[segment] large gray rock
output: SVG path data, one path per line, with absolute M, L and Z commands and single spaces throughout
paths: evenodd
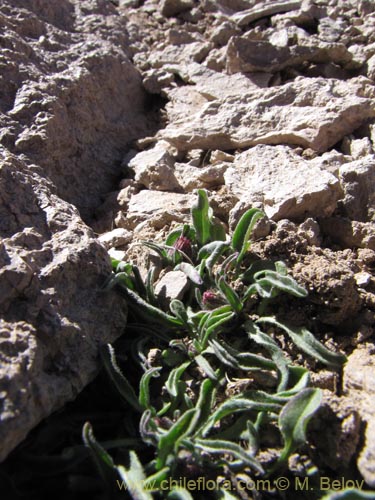
M 254 205 L 261 206 L 269 218 L 276 220 L 287 218 L 298 220 L 302 220 L 306 217 L 328 216 L 333 213 L 341 193 L 340 186 L 337 178 L 322 167 L 314 160 L 305 160 L 298 152 L 287 146 L 276 146 L 258 145 L 236 156 L 234 164 L 227 169 L 224 175 L 226 187 L 241 201 L 239 205 L 234 211 L 245 206 L 248 208 Z
M 103 0 L 3 0 L 0 5 L 0 23 L 2 35 L 0 74 L 1 95 L 0 102 L 0 336 L 0 462 L 40 420 L 74 398 L 98 371 L 98 347 L 117 338 L 122 332 L 126 321 L 126 304 L 113 292 L 104 292 L 101 288 L 111 271 L 110 261 L 105 249 L 82 220 L 80 213 L 88 218 L 93 208 L 99 204 L 101 194 L 111 189 L 115 178 L 119 175 L 119 162 L 130 140 L 146 133 L 141 78 L 127 57 L 127 37 L 124 23 L 111 3 Z
M 344 369 L 343 387 L 345 395 L 349 396 L 357 406 L 357 410 L 366 423 L 365 436 L 364 442 L 361 445 L 361 450 L 359 454 L 357 462 L 358 468 L 368 486 L 375 488 L 375 391 L 374 387 L 375 373 L 375 354 L 373 344 L 369 343 L 358 348 L 350 355 Z
M 252 40 L 245 37 L 233 36 L 230 41 L 227 48 L 227 59 L 226 68 L 229 74 L 240 72 L 274 72 L 282 70 L 288 67 L 295 67 L 307 62 L 323 63 L 332 62 L 339 64 L 345 64 L 351 61 L 352 55 L 348 49 L 343 44 L 322 42 L 314 39 L 308 39 L 307 43 L 298 45 L 288 46 L 279 46 L 266 41 Z
M 192 149 L 227 149 L 244 148 L 258 144 L 293 144 L 309 147 L 320 152 L 324 152 L 369 119 L 375 116 L 375 90 L 366 78 L 360 77 L 345 81 L 331 79 L 298 77 L 295 81 L 279 86 L 263 89 L 249 90 L 239 95 L 225 97 L 221 99 L 213 99 L 205 103 L 202 95 L 199 103 L 199 89 L 189 86 L 189 92 L 195 91 L 197 96 L 194 100 L 186 99 L 182 103 L 179 95 L 167 108 L 168 114 L 173 122 L 158 133 L 158 137 L 169 141 L 180 150 L 184 151 Z
M 98 367 L 98 346 L 114 339 L 122 332 L 127 320 L 125 306 L 114 292 L 104 292 L 101 287 L 111 271 L 108 255 L 89 228 L 82 221 L 76 208 L 59 198 L 53 185 L 42 176 L 43 172 L 37 167 L 30 167 L 13 156 L 4 154 L 0 160 L 0 314 L 1 318 L 0 335 L 0 462 L 14 448 L 39 421 L 74 397 L 96 374 Z
M 134 229 L 139 232 L 141 223 L 150 222 L 154 228 L 162 228 L 174 221 L 181 222 L 188 222 L 190 215 L 190 209 L 195 198 L 192 194 L 183 194 L 163 191 L 149 190 L 143 190 L 132 196 L 129 203 L 127 213 L 120 226 L 129 229 Z
M 345 195 L 342 203 L 345 209 L 346 215 L 352 220 L 364 222 L 372 220 L 375 214 L 375 155 L 368 155 L 359 160 L 347 163 L 340 167 L 339 172 L 340 179 Z
M 0 143 L 17 155 L 23 154 L 28 163 L 36 163 L 42 167 L 45 175 L 55 183 L 59 196 L 76 205 L 84 216 L 88 216 L 91 209 L 99 204 L 101 192 L 109 191 L 118 172 L 116 164 L 122 157 L 128 143 L 144 133 L 145 121 L 142 115 L 144 104 L 144 93 L 141 87 L 141 78 L 127 57 L 128 45 L 124 19 L 119 17 L 113 5 L 106 0 L 53 0 L 47 3 L 36 0 L 3 0 L 0 5 L 0 28 L 3 33 L 0 72 L 1 99 L 0 104 Z
M 245 26 L 243 25 L 249 24 L 259 19 L 267 16 L 271 16 L 275 14 L 282 13 L 298 9 L 302 6 L 302 0 L 277 0 L 273 2 L 255 2 L 255 5 L 251 8 L 235 14 L 230 19 L 235 22 L 240 26 Z

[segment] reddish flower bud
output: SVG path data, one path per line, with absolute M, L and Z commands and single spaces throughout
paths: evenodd
M 217 293 L 216 292 L 211 290 L 208 290 L 203 293 L 202 298 L 202 302 L 204 306 L 208 309 L 213 309 L 220 306 L 224 304 L 225 302 L 221 296 Z
M 175 249 L 180 250 L 185 253 L 188 257 L 192 257 L 192 249 L 191 242 L 188 238 L 184 236 L 180 236 L 176 241 L 173 246 Z

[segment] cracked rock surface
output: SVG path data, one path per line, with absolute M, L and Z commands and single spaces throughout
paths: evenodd
M 100 204 L 102 193 L 110 190 L 114 178 L 119 176 L 119 162 L 130 140 L 147 134 L 144 110 L 144 92 L 139 74 L 128 58 L 128 40 L 125 29 L 126 22 L 111 4 L 103 0 L 75 1 L 3 0 L 0 6 L 1 45 L 0 54 L 0 387 L 0 461 L 44 418 L 75 397 L 98 371 L 98 346 L 118 338 L 126 323 L 126 305 L 115 293 L 103 293 L 101 287 L 111 271 L 109 256 L 92 230 L 81 218 L 89 219 L 92 209 Z

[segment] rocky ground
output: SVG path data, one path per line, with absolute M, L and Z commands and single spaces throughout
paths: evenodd
M 110 268 L 103 246 L 116 258 L 136 259 L 141 269 L 145 260 L 133 244 L 140 239 L 160 240 L 172 226 L 188 220 L 195 188 L 207 188 L 216 216 L 231 230 L 248 207 L 262 208 L 267 216 L 258 227 L 252 251 L 261 257 L 285 260 L 294 277 L 310 291 L 304 308 L 293 310 L 293 303 L 284 303 L 284 316 L 309 327 L 326 344 L 349 355 L 342 375 L 311 366 L 314 385 L 324 389 L 325 401 L 315 433 L 318 462 L 334 475 L 349 471 L 364 478 L 369 487 L 375 488 L 375 350 L 374 345 L 375 299 L 375 4 L 370 0 L 283 0 L 267 1 L 247 0 L 79 1 L 54 2 L 42 15 L 39 1 L 5 0 L 0 8 L 0 20 L 7 31 L 1 69 L 4 92 L 1 96 L 2 182 L 1 305 L 2 319 L 0 395 L 3 399 L 0 433 L 4 442 L 1 459 L 42 419 L 75 395 L 95 375 L 97 364 L 95 357 L 98 344 L 115 339 L 121 332 L 125 314 L 121 312 L 120 298 L 111 293 L 104 297 L 97 290 Z
M 100 232 L 111 223 L 114 229 L 98 237 L 114 256 L 126 259 L 137 257 L 128 244 L 136 239 L 161 239 L 169 227 L 188 219 L 194 188 L 206 188 L 214 202 L 216 216 L 233 228 L 244 211 L 253 206 L 263 209 L 269 219 L 258 231 L 259 239 L 252 248 L 260 257 L 284 259 L 294 275 L 310 292 L 304 311 L 292 311 L 285 305 L 285 315 L 310 326 L 321 339 L 350 355 L 342 376 L 315 368 L 314 385 L 324 388 L 327 416 L 329 407 L 335 416 L 319 429 L 321 461 L 335 472 L 356 465 L 369 486 L 375 487 L 375 409 L 370 381 L 375 379 L 374 337 L 375 311 L 375 228 L 374 224 L 375 190 L 375 36 L 375 5 L 367 1 L 322 0 L 261 2 L 253 1 L 168 1 L 160 2 L 120 2 L 119 10 L 127 17 L 134 64 L 141 72 L 145 89 L 160 99 L 163 121 L 155 136 L 140 140 L 123 160 L 124 177 L 117 192 L 112 192 L 98 212 L 94 226 Z M 138 257 L 138 265 L 142 266 L 145 257 Z

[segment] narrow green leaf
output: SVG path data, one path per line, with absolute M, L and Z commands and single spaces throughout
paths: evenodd
M 306 428 L 308 423 L 321 404 L 322 398 L 322 394 L 319 389 L 311 388 L 307 388 L 302 391 L 292 398 L 284 407 L 280 413 L 279 418 L 279 425 L 284 441 L 284 447 L 279 460 L 280 462 L 284 461 L 302 444 L 306 442 Z
M 217 381 L 217 376 L 214 370 L 211 366 L 209 362 L 200 354 L 194 357 L 195 360 L 198 365 L 211 380 L 216 381 Z
M 147 247 L 156 252 L 162 259 L 164 263 L 170 262 L 169 261 L 168 251 L 165 246 L 165 245 L 156 244 L 156 243 L 148 241 L 142 241 L 142 244 Z
M 241 263 L 242 259 L 248 248 L 248 242 L 252 231 L 257 221 L 265 215 L 263 212 L 255 208 L 253 208 L 248 210 L 243 214 L 238 223 L 233 233 L 232 238 L 232 245 L 233 249 L 240 253 L 237 258 L 237 263 Z
M 207 378 L 202 383 L 200 389 L 198 400 L 195 407 L 197 411 L 198 418 L 194 421 L 194 428 L 191 430 L 197 429 L 198 434 L 201 426 L 205 423 L 212 411 L 212 406 L 213 408 L 216 392 L 215 383 L 211 379 Z
M 205 190 L 199 189 L 197 192 L 197 201 L 193 205 L 191 211 L 192 218 L 194 227 L 196 234 L 197 240 L 200 245 L 205 245 L 209 241 L 210 237 L 210 220 L 211 216 L 209 204 L 207 194 Z
M 141 378 L 140 382 L 139 397 L 139 403 L 143 409 L 152 409 L 150 403 L 150 389 L 149 387 L 151 379 L 160 376 L 161 367 L 153 367 L 146 371 Z
M 207 267 L 212 268 L 212 267 L 219 257 L 223 254 L 225 250 L 229 248 L 229 244 L 223 241 L 219 241 L 215 240 L 205 245 L 199 250 L 198 255 L 198 262 L 204 259 L 208 259 L 210 261 L 209 265 L 207 262 Z
M 295 384 L 288 390 L 281 390 L 279 385 L 277 395 L 278 397 L 289 398 L 297 394 L 303 390 L 303 389 L 307 388 L 310 383 L 310 374 L 309 370 L 299 366 L 289 366 L 290 382 Z
M 88 422 L 86 422 L 83 427 L 82 434 L 83 441 L 85 446 L 89 447 L 93 455 L 94 460 L 101 474 L 104 478 L 108 477 L 108 468 L 112 470 L 115 466 L 111 456 L 107 453 L 105 449 L 97 442 L 93 433 L 92 425 Z
M 113 347 L 109 343 L 100 350 L 101 357 L 103 361 L 104 366 L 112 381 L 122 397 L 137 411 L 142 412 L 143 410 L 142 406 L 139 403 L 138 399 L 133 388 L 126 378 L 122 373 L 117 363 Z
M 276 364 L 272 361 L 262 356 L 250 353 L 242 353 L 234 349 L 223 341 L 211 340 L 209 343 L 212 348 L 213 353 L 215 354 L 222 363 L 234 369 L 241 369 L 245 370 L 258 369 L 264 369 L 273 370 L 276 368 Z
M 127 469 L 121 465 L 117 466 L 117 470 L 121 478 L 126 484 L 129 492 L 132 497 L 136 500 L 153 500 L 152 494 L 144 488 L 144 484 L 146 477 L 141 464 L 135 452 L 131 450 L 130 455 L 130 465 L 129 469 Z
M 214 333 L 218 333 L 220 328 L 226 323 L 230 321 L 234 316 L 234 312 L 226 312 L 210 317 L 206 324 L 205 323 L 205 328 L 201 335 L 200 342 L 204 349 L 207 347 L 207 343 L 210 338 Z
M 225 280 L 224 276 L 221 276 L 218 281 L 218 286 L 235 312 L 240 313 L 243 307 L 242 303 L 238 295 Z
M 173 299 L 170 304 L 170 309 L 173 314 L 180 320 L 182 324 L 187 325 L 189 320 L 187 311 L 183 302 L 177 299 Z
M 313 334 L 303 327 L 292 327 L 278 321 L 273 317 L 262 317 L 256 323 L 266 323 L 271 324 L 285 331 L 296 345 L 298 347 L 304 352 L 310 355 L 316 359 L 329 366 L 336 368 L 340 367 L 346 361 L 346 357 L 341 354 L 334 353 L 329 350 L 315 338 Z
M 143 319 L 146 319 L 151 322 L 158 322 L 173 327 L 183 326 L 182 322 L 179 319 L 169 315 L 164 312 L 160 309 L 150 304 L 146 301 L 142 299 L 139 295 L 132 291 L 128 289 L 124 289 L 125 295 L 127 296 L 133 307 Z
M 185 437 L 187 431 L 191 420 L 195 414 L 196 410 L 195 409 L 191 409 L 182 414 L 181 416 L 165 434 L 160 437 L 158 445 L 158 453 L 156 461 L 155 467 L 157 471 L 161 469 L 165 466 L 169 454 L 173 453 L 173 451 L 177 451 L 180 442 L 183 437 Z
M 194 284 L 199 285 L 197 286 L 202 285 L 203 281 L 199 273 L 195 267 L 189 263 L 183 262 L 175 266 L 175 270 L 179 270 L 183 272 Z
M 268 394 L 262 391 L 246 391 L 240 396 L 235 396 L 227 400 L 217 408 L 208 420 L 201 435 L 206 436 L 212 427 L 219 421 L 228 415 L 243 411 L 263 411 L 277 413 L 281 410 L 284 401 L 280 398 Z
M 252 456 L 247 452 L 239 445 L 235 443 L 228 441 L 212 439 L 196 439 L 194 443 L 196 447 L 208 453 L 214 454 L 227 455 L 229 454 L 238 459 L 246 465 L 251 467 L 255 470 L 260 473 L 265 473 L 260 463 Z
M 147 302 L 151 304 L 152 305 L 156 305 L 157 301 L 155 294 L 154 287 L 156 268 L 155 266 L 152 266 L 149 270 L 147 274 L 146 281 L 146 296 Z
M 144 480 L 143 481 L 143 488 L 148 492 L 155 492 L 160 491 L 160 488 L 163 481 L 167 480 L 168 476 L 169 478 L 170 467 L 164 467 L 164 468 L 148 477 Z
M 254 275 L 260 271 L 269 270 L 275 270 L 275 264 L 273 261 L 269 260 L 258 260 L 254 262 L 248 267 L 248 268 L 240 277 L 242 281 L 245 285 L 248 285 L 254 282 Z
M 258 285 L 267 290 L 272 287 L 300 298 L 302 297 L 306 297 L 308 294 L 307 290 L 298 284 L 292 277 L 280 275 L 279 273 L 272 271 L 267 270 L 258 272 L 253 276 L 255 280 Z
M 188 361 L 175 368 L 171 371 L 167 380 L 165 384 L 165 386 L 169 394 L 173 397 L 177 397 L 179 388 L 178 384 L 181 378 L 181 377 L 185 371 L 189 366 L 192 362 Z
M 278 392 L 286 389 L 288 384 L 289 374 L 289 369 L 288 362 L 284 355 L 283 351 L 281 349 L 273 339 L 268 335 L 262 332 L 258 326 L 254 322 L 250 321 L 246 321 L 244 324 L 244 327 L 247 332 L 250 339 L 255 342 L 259 345 L 264 348 L 269 352 L 271 356 L 273 361 L 277 367 L 279 371 L 280 375 L 280 379 L 278 387 Z

